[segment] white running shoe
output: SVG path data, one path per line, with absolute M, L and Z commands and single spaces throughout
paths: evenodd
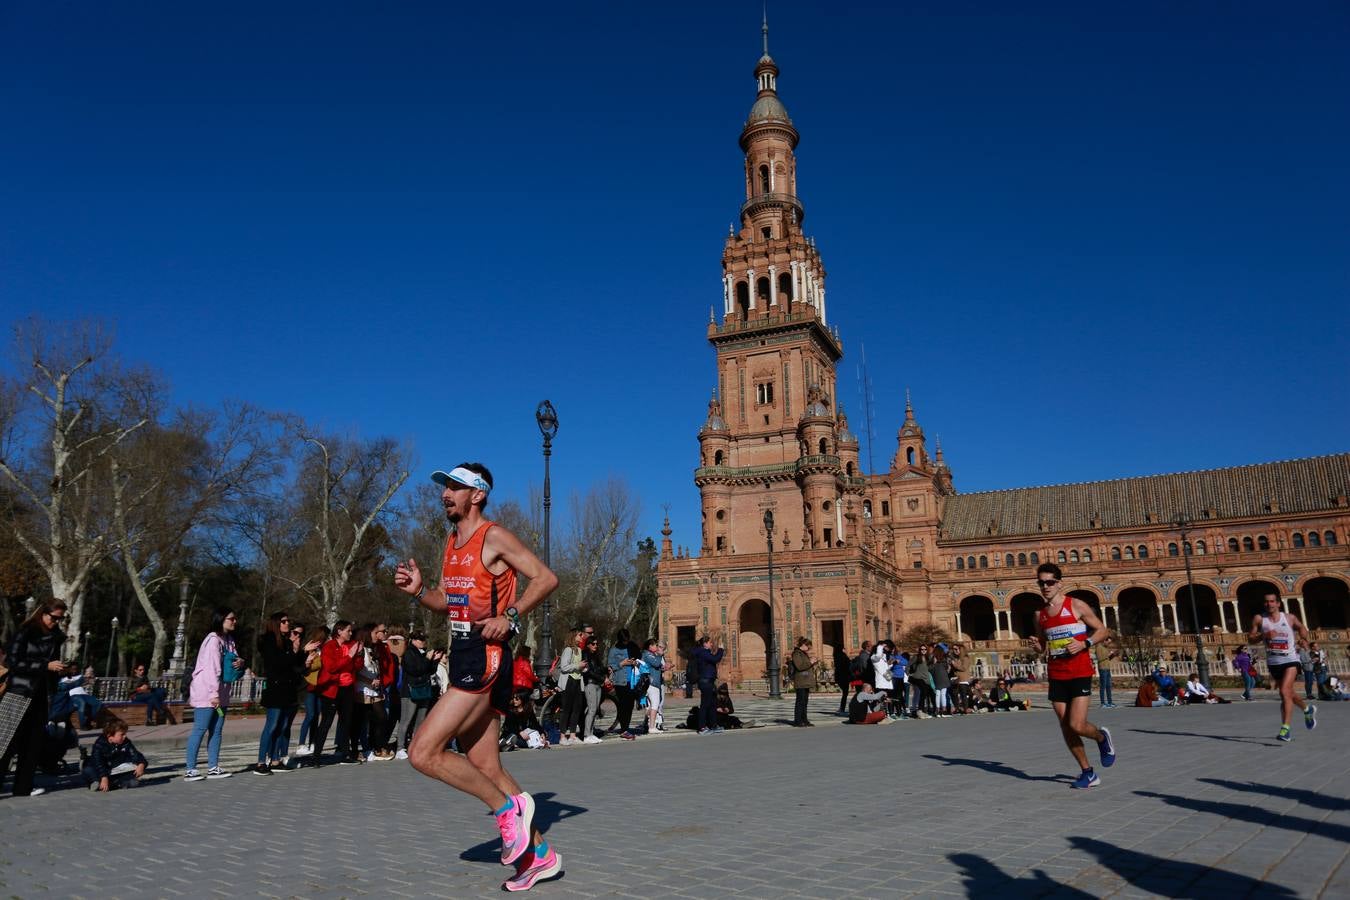
M 601 739 L 592 734 L 593 735 L 589 735 L 582 740 L 582 743 L 587 744 L 598 744 L 603 743 Z
M 408 753 L 406 749 L 399 749 L 395 755 L 395 758 L 399 760 L 407 760 L 409 757 Z

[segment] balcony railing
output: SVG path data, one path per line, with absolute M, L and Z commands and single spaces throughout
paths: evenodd
M 790 207 L 796 210 L 798 222 L 804 219 L 804 209 L 800 201 L 794 195 L 780 192 L 767 192 L 755 196 L 744 203 L 741 209 L 741 215 L 752 215 L 764 208 L 775 208 Z

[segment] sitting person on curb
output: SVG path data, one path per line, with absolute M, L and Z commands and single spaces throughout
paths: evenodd
M 95 721 L 103 707 L 101 701 L 88 691 L 87 685 L 93 683 L 93 671 L 92 667 L 79 674 L 77 662 L 67 661 L 65 672 L 58 682 L 58 692 L 65 691 L 79 718 L 81 728 L 88 729 L 95 727 Z
M 1200 680 L 1197 673 L 1192 672 L 1186 686 L 1188 704 L 1226 704 L 1231 702 L 1210 691 Z
M 111 719 L 104 725 L 103 734 L 94 742 L 90 753 L 82 768 L 82 774 L 90 789 L 101 792 L 137 786 L 146 769 L 147 761 L 127 736 L 128 725 L 120 719 Z
M 855 692 L 849 703 L 848 723 L 852 724 L 871 725 L 887 720 L 886 705 L 889 698 L 886 692 L 879 690 L 869 690 L 861 680 L 853 682 Z
M 501 730 L 503 749 L 514 750 L 518 748 L 535 749 L 548 749 L 550 745 L 536 716 L 528 689 L 515 691 L 511 698 L 509 712 L 503 719 Z
M 1177 703 L 1179 686 L 1176 682 L 1168 673 L 1166 667 L 1160 665 L 1155 668 L 1152 678 L 1157 685 L 1160 698 L 1170 703 Z
M 1147 678 L 1142 681 L 1136 696 L 1135 707 L 1160 707 L 1172 705 L 1168 701 L 1159 697 L 1159 688 L 1157 682 L 1151 678 Z
M 1024 711 L 1030 708 L 1030 700 L 1022 699 L 1014 699 L 1008 689 L 1008 682 L 1006 678 L 999 678 L 996 684 L 989 694 L 989 708 L 998 711 L 1020 710 Z
M 716 692 L 715 704 L 718 726 L 725 729 L 739 729 L 743 727 L 743 721 L 734 715 L 734 707 L 727 683 L 723 682 L 718 685 Z

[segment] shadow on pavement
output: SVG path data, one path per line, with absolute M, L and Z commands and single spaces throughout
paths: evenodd
M 1131 732 L 1156 735 L 1195 737 L 1231 742 L 1251 743 L 1263 746 L 1274 747 L 1279 745 L 1273 740 L 1265 740 L 1253 738 L 1178 731 L 1171 731 L 1131 728 Z
M 1069 898 L 1089 898 L 1095 895 L 1056 882 L 1039 869 L 1033 871 L 1031 875 L 1018 878 L 1007 874 L 995 864 L 973 853 L 949 854 L 949 859 L 960 868 L 964 886 L 969 897 L 994 896 L 1002 898 L 1041 897 L 1051 896 Z
M 1283 799 L 1295 800 L 1305 806 L 1334 811 L 1350 809 L 1350 802 L 1343 798 L 1323 794 L 1303 789 L 1265 785 L 1252 782 L 1239 782 L 1210 778 L 1198 778 L 1200 782 L 1239 791 L 1265 794 Z
M 1047 776 L 1035 776 L 997 761 L 946 757 L 936 754 L 923 754 L 924 758 L 940 761 L 946 766 L 965 766 L 979 769 L 993 774 L 1017 778 L 1023 780 L 1049 782 L 1072 783 L 1073 778 L 1067 775 Z
M 536 807 L 533 825 L 542 833 L 546 834 L 552 825 L 559 821 L 589 812 L 588 808 L 559 802 L 555 799 L 557 795 L 551 792 L 532 794 Z M 501 838 L 494 838 L 469 848 L 460 854 L 460 859 L 472 862 L 500 862 Z
M 1173 806 L 1200 812 L 1207 812 L 1218 816 L 1269 827 L 1274 827 L 1307 834 L 1314 834 L 1342 842 L 1350 842 L 1350 826 L 1272 812 L 1259 807 L 1219 801 L 1190 798 L 1147 791 L 1133 791 L 1136 795 L 1156 799 Z
M 1068 837 L 1071 845 L 1096 857 L 1099 863 L 1119 876 L 1136 889 L 1168 898 L 1202 898 L 1259 896 L 1263 898 L 1292 898 L 1297 896 L 1293 891 L 1276 884 L 1260 881 L 1245 875 L 1219 870 L 1200 864 L 1165 858 L 1133 850 L 1125 849 L 1100 840 L 1081 837 Z

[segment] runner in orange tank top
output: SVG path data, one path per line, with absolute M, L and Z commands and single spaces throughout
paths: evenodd
M 1089 763 L 1083 744 L 1084 737 L 1097 741 L 1103 767 L 1110 767 L 1115 761 L 1115 751 L 1109 731 L 1087 722 L 1087 712 L 1092 689 L 1093 665 L 1089 649 L 1109 638 L 1110 632 L 1087 603 L 1063 594 L 1062 573 L 1056 564 L 1046 562 L 1037 568 L 1037 584 L 1046 605 L 1037 615 L 1037 635 L 1028 641 L 1038 652 L 1046 654 L 1049 685 L 1048 697 L 1055 711 L 1064 741 L 1083 771 L 1071 787 L 1083 789 L 1099 786 L 1100 780 Z
M 533 826 L 534 800 L 501 765 L 499 754 L 499 714 L 504 713 L 511 695 L 512 670 L 509 640 L 519 628 L 519 620 L 555 589 L 558 579 L 513 533 L 485 519 L 484 511 L 492 484 L 491 473 L 479 463 L 464 463 L 448 472 L 436 471 L 431 478 L 443 487 L 442 502 L 452 529 L 442 560 L 440 577 L 434 585 L 426 583 L 415 559 L 397 564 L 393 583 L 417 602 L 448 617 L 452 635 L 448 687 L 417 731 L 409 748 L 409 760 L 417 770 L 482 800 L 495 813 L 502 838 L 501 863 L 516 866 L 516 874 L 501 885 L 506 891 L 522 891 L 562 873 L 561 858 Z M 517 573 L 530 581 L 527 588 L 516 597 Z M 464 756 L 444 749 L 456 738 Z

